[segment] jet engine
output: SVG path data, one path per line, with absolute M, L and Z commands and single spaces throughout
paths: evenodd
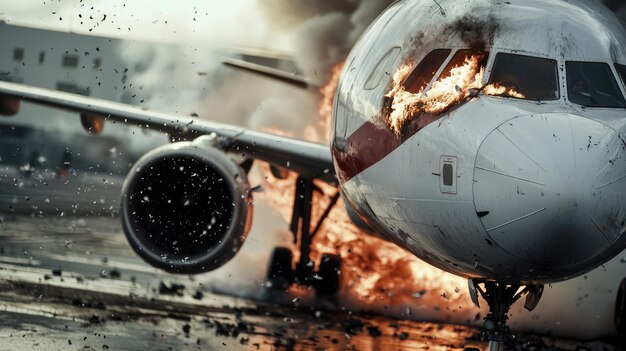
M 144 155 L 134 166 L 125 181 L 122 192 L 121 213 L 123 229 L 132 248 L 146 261 L 153 266 L 171 273 L 192 274 L 214 270 L 233 258 L 243 244 L 251 223 L 252 211 L 250 188 L 245 171 L 225 153 L 213 147 L 206 137 L 201 137 L 192 142 L 179 142 L 163 146 Z

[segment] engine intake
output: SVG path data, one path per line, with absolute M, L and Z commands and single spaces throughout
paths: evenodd
M 251 223 L 252 212 L 250 188 L 245 172 L 225 153 L 201 142 L 200 141 L 175 143 L 158 148 L 145 155 L 136 163 L 125 181 L 122 192 L 121 211 L 123 229 L 132 248 L 146 261 L 153 266 L 171 273 L 192 274 L 214 270 L 233 258 L 243 244 Z

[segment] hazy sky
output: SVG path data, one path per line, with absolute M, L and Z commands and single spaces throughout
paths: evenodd
M 285 36 L 269 30 L 257 4 L 257 0 L 199 1 L 185 0 L 96 0 L 92 1 L 82 0 L 1 0 L 0 5 L 0 19 L 12 24 L 112 37 L 173 41 L 201 41 L 218 45 L 267 46 L 278 49 L 288 46 Z

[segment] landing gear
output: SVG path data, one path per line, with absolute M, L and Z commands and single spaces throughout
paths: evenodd
M 296 188 L 290 230 L 294 237 L 294 242 L 298 247 L 300 254 L 299 259 L 295 264 L 295 270 L 292 266 L 293 255 L 290 249 L 281 247 L 275 249 L 268 268 L 267 281 L 267 287 L 274 289 L 286 290 L 293 283 L 312 286 L 318 294 L 329 297 L 334 295 L 338 292 L 340 284 L 341 265 L 339 256 L 326 254 L 323 255 L 317 271 L 314 270 L 314 265 L 310 257 L 312 239 L 319 230 L 332 209 L 336 204 L 340 196 L 339 192 L 332 197 L 331 201 L 312 230 L 311 229 L 311 218 L 313 203 L 313 191 L 322 191 L 309 179 L 299 177 L 296 182 Z
M 621 282 L 618 289 L 616 302 L 615 309 L 615 325 L 618 332 L 623 335 L 626 335 L 626 277 Z
M 338 292 L 340 285 L 340 263 L 341 265 L 340 257 L 336 255 L 324 254 L 322 257 L 317 274 L 313 276 L 312 285 L 318 295 L 325 296 L 333 296 Z
M 276 290 L 286 290 L 294 281 L 294 276 L 292 267 L 293 255 L 289 248 L 281 247 L 276 247 L 273 252 L 268 269 L 266 283 L 266 287 Z
M 479 295 L 486 301 L 489 307 L 489 313 L 486 317 L 483 324 L 483 334 L 489 341 L 489 351 L 496 351 L 504 350 L 511 347 L 514 342 L 514 337 L 506 323 L 510 307 L 523 296 L 526 295 L 525 309 L 531 311 L 536 307 L 543 293 L 543 285 L 527 285 L 521 290 L 521 284 L 509 284 L 487 281 L 478 281 L 470 278 L 469 283 L 470 296 L 475 305 L 479 306 L 478 299 Z

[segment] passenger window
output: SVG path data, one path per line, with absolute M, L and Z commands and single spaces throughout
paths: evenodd
M 413 71 L 407 78 L 404 83 L 405 90 L 411 93 L 416 94 L 424 90 L 451 52 L 451 49 L 436 49 L 425 56 L 423 60 L 419 63 Z
M 24 57 L 24 49 L 22 48 L 14 48 L 13 55 L 13 59 L 16 61 L 22 61 Z
M 566 71 L 568 83 L 568 97 L 571 102 L 587 107 L 618 108 L 622 108 L 626 107 L 626 102 L 621 92 L 616 79 L 608 63 L 584 62 L 567 61 L 566 64 Z
M 366 90 L 370 90 L 374 89 L 382 82 L 386 75 L 391 76 L 391 72 L 389 72 L 392 67 L 391 66 L 394 62 L 398 56 L 400 52 L 400 47 L 394 47 L 388 51 L 380 61 L 374 70 L 370 75 L 365 84 L 364 89 Z
M 64 55 L 63 59 L 62 64 L 64 67 L 77 67 L 78 63 L 78 56 L 74 55 Z
M 495 60 L 489 83 L 506 88 L 506 92 L 515 92 L 520 94 L 504 94 L 504 96 L 513 97 L 528 100 L 540 101 L 549 100 L 558 100 L 560 96 L 558 81 L 557 64 L 556 60 L 504 53 L 498 53 Z

